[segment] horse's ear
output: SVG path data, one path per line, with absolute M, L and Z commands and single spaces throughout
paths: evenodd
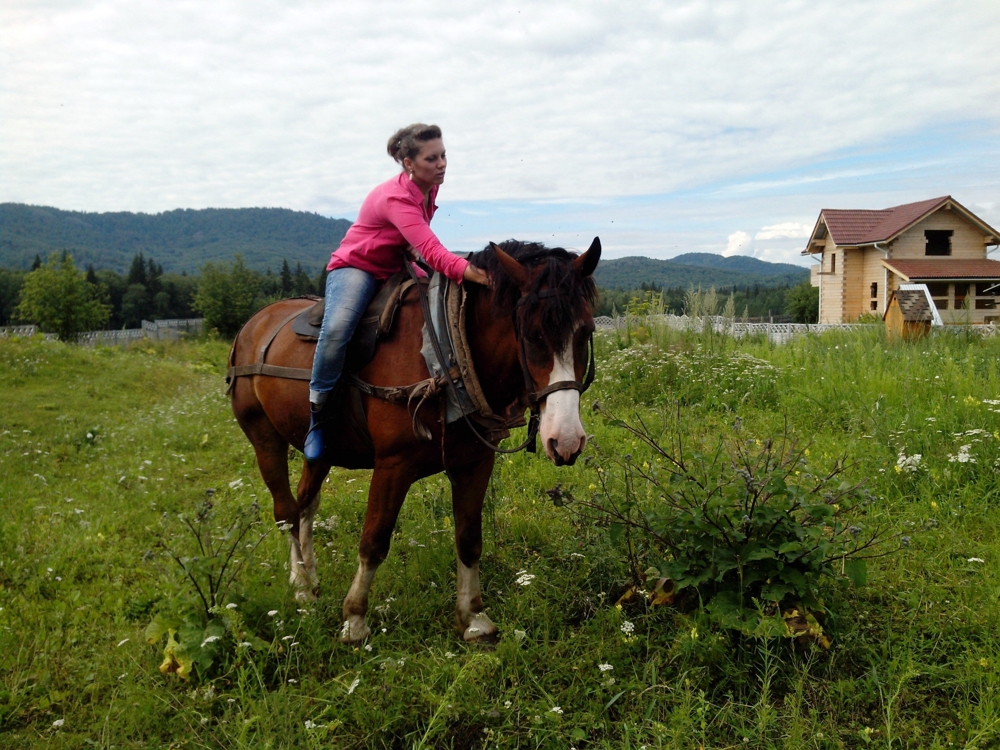
M 584 277 L 589 276 L 594 272 L 599 261 L 601 253 L 601 244 L 599 238 L 595 237 L 589 249 L 583 254 L 574 260 L 573 265 L 575 270 L 581 273 Z
M 506 254 L 499 246 L 491 242 L 491 247 L 494 251 L 499 262 L 504 271 L 510 276 L 520 289 L 524 290 L 528 286 L 529 272 L 525 267 L 515 259 Z

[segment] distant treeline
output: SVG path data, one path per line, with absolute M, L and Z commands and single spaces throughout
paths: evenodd
M 654 284 L 643 283 L 638 290 L 602 289 L 596 315 L 624 314 L 630 307 L 634 313 L 637 306 L 648 307 L 651 299 L 658 303 L 662 300 L 663 312 L 680 315 L 685 313 L 685 299 L 690 287 L 675 286 L 664 288 Z M 736 315 L 754 318 L 789 316 L 795 317 L 795 313 L 786 308 L 786 298 L 791 290 L 798 287 L 787 284 L 767 286 L 756 283 L 744 286 L 735 285 L 715 288 L 722 304 L 732 295 Z
M 162 265 L 138 252 L 134 257 L 126 275 L 107 269 L 95 270 L 92 264 L 87 267 L 86 280 L 102 290 L 101 298 L 110 308 L 109 329 L 138 328 L 141 321 L 201 317 L 201 312 L 195 302 L 202 278 L 196 275 L 163 273 Z M 312 276 L 298 263 L 292 268 L 286 259 L 277 273 L 270 270 L 262 272 L 247 270 L 259 305 L 282 298 L 314 294 L 325 287 L 326 270 L 322 268 Z M 0 269 L 0 325 L 12 325 L 23 321 L 17 319 L 16 309 L 20 301 L 20 292 L 26 275 L 41 266 L 43 259 L 37 255 L 29 270 Z
M 207 263 L 199 275 L 164 273 L 162 265 L 138 252 L 133 258 L 128 272 L 123 274 L 107 269 L 95 270 L 91 264 L 86 269 L 86 280 L 100 291 L 98 296 L 109 308 L 108 328 L 137 328 L 142 321 L 212 316 L 212 299 L 237 298 L 244 302 L 217 311 L 218 328 L 223 335 L 232 334 L 253 310 L 278 299 L 311 294 L 322 295 L 326 276 L 325 268 L 306 270 L 300 262 L 293 268 L 285 258 L 279 270 L 262 272 L 247 267 L 241 257 L 232 264 Z M 755 318 L 790 316 L 798 322 L 814 322 L 818 313 L 818 296 L 807 280 L 795 286 L 786 283 L 772 286 L 755 282 L 744 286 L 715 287 L 721 307 L 732 296 L 735 315 Z M 662 287 L 644 282 L 637 290 L 601 289 L 596 315 L 608 315 L 649 310 L 651 306 L 676 314 L 685 313 L 685 296 L 691 287 L 677 286 Z M 42 259 L 37 255 L 30 270 L 0 269 L 0 326 L 29 321 L 17 319 L 21 288 L 28 273 L 42 265 Z

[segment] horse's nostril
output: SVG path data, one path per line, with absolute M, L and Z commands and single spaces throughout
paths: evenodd
M 554 438 L 550 438 L 548 442 L 548 446 L 551 454 L 555 456 L 559 456 L 558 449 L 558 440 Z

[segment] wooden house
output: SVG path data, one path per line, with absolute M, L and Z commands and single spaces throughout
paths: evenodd
M 943 325 L 942 320 L 926 284 L 902 284 L 899 289 L 893 290 L 884 317 L 887 339 L 914 340 L 927 334 L 932 325 Z
M 892 293 L 904 284 L 922 283 L 927 285 L 935 307 L 945 324 L 1000 322 L 1000 262 L 986 258 L 989 248 L 1000 245 L 1000 233 L 949 196 L 878 210 L 822 209 L 803 255 L 810 255 L 819 260 L 810 277 L 820 293 L 819 323 L 855 322 L 862 314 L 885 315 Z

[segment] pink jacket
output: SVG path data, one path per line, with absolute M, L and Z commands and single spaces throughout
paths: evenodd
M 429 224 L 437 209 L 435 202 L 438 186 L 432 186 L 429 207 L 425 209 L 421 191 L 404 172 L 372 189 L 363 203 L 356 220 L 348 230 L 338 249 L 333 253 L 326 269 L 331 270 L 343 267 L 354 267 L 372 274 L 377 280 L 383 280 L 403 269 L 407 245 L 416 248 L 428 265 L 456 282 L 461 282 L 468 261 L 447 251 L 430 229 Z

